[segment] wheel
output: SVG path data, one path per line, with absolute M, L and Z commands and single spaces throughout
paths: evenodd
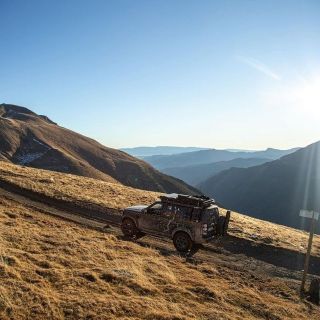
M 123 232 L 124 236 L 130 239 L 136 239 L 138 238 L 140 233 L 133 220 L 128 218 L 127 218 L 123 220 L 121 226 L 122 234 Z
M 192 249 L 193 243 L 190 237 L 187 233 L 183 232 L 178 232 L 174 235 L 173 242 L 173 243 L 177 251 L 181 253 L 187 253 Z

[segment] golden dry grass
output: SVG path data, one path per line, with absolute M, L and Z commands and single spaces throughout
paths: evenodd
M 120 240 L 113 235 L 93 230 L 57 219 L 23 206 L 13 200 L 1 198 L 0 203 L 0 224 L 1 228 L 0 245 L 0 319 L 147 319 L 151 320 L 209 319 L 318 319 L 320 309 L 300 300 L 295 289 L 290 282 L 275 277 L 259 276 L 247 270 L 238 270 L 214 263 L 204 262 L 194 265 L 175 255 L 167 257 L 150 248 L 145 248 L 137 244 Z
M 112 183 L 94 179 L 73 175 L 44 170 L 18 166 L 6 162 L 0 161 L 0 178 L 14 183 L 25 188 L 36 191 L 54 198 L 61 199 L 82 205 L 86 203 L 101 205 L 112 208 L 120 209 L 126 206 L 138 203 L 149 203 L 157 199 L 160 193 L 146 191 L 124 186 L 118 183 Z
M 186 260 L 175 255 L 167 256 L 161 255 L 157 250 L 119 239 L 114 235 L 97 231 L 68 222 L 54 218 L 10 199 L 0 198 L 0 319 L 157 319 L 161 320 L 202 319 L 318 319 L 320 308 L 300 300 L 297 292 L 298 280 L 279 278 L 269 274 L 258 273 L 233 264 L 230 256 L 230 264 L 204 260 L 196 264 L 186 263 Z M 119 184 L 108 183 L 81 177 L 22 167 L 0 162 L 0 179 L 11 182 L 19 186 L 39 192 L 58 199 L 63 199 L 84 206 L 89 206 L 93 203 L 112 208 L 119 208 L 138 203 L 149 203 L 155 200 L 160 194 L 125 187 Z M 233 213 L 230 233 L 240 238 L 298 251 L 305 245 L 307 235 L 303 232 Z M 319 251 L 319 236 L 315 240 L 315 248 Z

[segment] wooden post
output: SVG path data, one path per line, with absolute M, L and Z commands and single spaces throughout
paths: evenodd
M 315 223 L 316 219 L 315 218 L 315 213 L 313 210 L 313 213 L 310 230 L 308 245 L 307 251 L 305 259 L 303 275 L 301 285 L 300 291 L 302 295 L 303 294 L 305 290 L 305 284 L 308 271 L 310 258 L 312 246 L 313 237 L 314 233 Z

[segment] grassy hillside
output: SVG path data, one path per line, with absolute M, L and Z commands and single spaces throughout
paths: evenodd
M 142 319 L 155 320 L 214 319 L 317 319 L 320 308 L 299 299 L 298 291 L 300 274 L 246 255 L 252 247 L 260 251 L 260 245 L 274 249 L 278 257 L 284 249 L 294 252 L 304 251 L 308 236 L 303 232 L 233 213 L 231 223 L 230 235 L 226 243 L 226 247 L 236 240 L 235 248 L 239 248 L 245 243 L 243 254 L 232 253 L 218 246 L 197 256 L 189 262 L 177 255 L 169 243 L 163 243 L 164 250 L 157 249 L 159 244 L 147 239 L 134 243 L 125 241 L 112 229 L 95 230 L 89 227 L 62 220 L 46 214 L 44 210 L 5 195 L 0 197 L 0 278 L 0 319 Z M 62 199 L 87 207 L 97 204 L 103 207 L 120 208 L 131 204 L 152 202 L 160 194 L 130 188 L 117 184 L 30 168 L 0 162 L 0 184 L 6 182 L 47 195 L 55 199 Z M 320 257 L 320 237 L 316 236 L 313 257 Z
M 151 319 L 171 320 L 176 319 L 278 319 L 286 318 L 295 319 L 316 319 L 319 310 L 307 304 L 300 302 L 295 292 L 285 281 L 278 279 L 256 279 L 249 273 L 229 269 L 219 265 L 203 263 L 196 265 L 185 263 L 183 259 L 176 256 L 165 257 L 155 250 L 120 240 L 114 236 L 74 225 L 74 224 L 55 219 L 6 199 L 0 199 L 0 222 L 2 233 L 0 239 L 0 319 Z
M 6 160 L 13 163 L 38 168 L 74 174 L 98 179 L 111 182 L 119 182 L 125 185 L 143 189 L 164 192 L 197 193 L 197 191 L 182 181 L 159 172 L 145 162 L 118 150 L 106 147 L 94 140 L 67 129 L 59 126 L 46 117 L 37 114 L 26 108 L 13 105 L 0 104 L 0 160 Z

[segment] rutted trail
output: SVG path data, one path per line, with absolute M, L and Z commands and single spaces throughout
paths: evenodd
M 60 210 L 45 204 L 30 199 L 21 195 L 15 194 L 9 191 L 0 188 L 0 196 L 17 202 L 27 207 L 30 207 L 37 210 L 42 213 L 48 214 L 77 223 L 90 227 L 97 229 L 103 228 L 107 224 L 83 217 L 79 215 Z
M 88 217 L 84 220 L 90 221 L 95 220 L 105 224 L 106 223 L 118 226 L 120 225 L 120 211 L 112 208 L 101 208 L 96 205 L 91 209 L 74 205 L 72 202 L 59 199 L 55 199 L 28 189 L 23 188 L 0 178 L 0 186 L 7 195 L 11 194 L 11 198 L 13 198 L 19 202 L 26 203 L 26 204 L 30 203 L 37 208 L 45 208 L 45 211 L 61 217 L 72 217 L 74 221 Z

